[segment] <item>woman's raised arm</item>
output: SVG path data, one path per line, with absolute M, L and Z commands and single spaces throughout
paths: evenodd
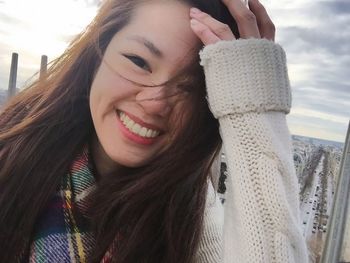
M 286 64 L 286 57 L 282 48 L 273 42 L 275 29 L 263 6 L 256 0 L 250 2 L 250 11 L 238 0 L 224 1 L 237 22 L 242 39 L 236 40 L 230 34 L 229 29 L 204 13 L 191 15 L 196 21 L 191 26 L 206 46 L 201 53 L 201 63 L 205 71 L 209 105 L 213 114 L 219 121 L 229 175 L 227 179 L 227 190 L 224 220 L 224 246 L 222 254 L 222 262 L 264 262 L 268 263 L 279 262 L 301 263 L 308 262 L 306 244 L 302 235 L 299 215 L 298 186 L 292 159 L 291 142 L 285 116 L 289 112 L 291 104 L 290 88 Z

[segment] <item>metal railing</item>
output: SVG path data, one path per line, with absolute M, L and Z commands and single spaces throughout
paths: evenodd
M 321 259 L 321 263 L 333 263 L 344 262 L 341 255 L 345 241 L 346 236 L 345 235 L 346 222 L 348 214 L 347 210 L 349 197 L 350 187 L 350 121 L 349 124 L 348 129 L 344 147 L 342 160 L 340 168 L 340 172 L 336 190 L 333 208 L 331 215 L 331 218 L 328 235 L 327 236 L 325 245 Z M 345 263 L 346 262 L 350 262 L 350 259 L 346 259 Z

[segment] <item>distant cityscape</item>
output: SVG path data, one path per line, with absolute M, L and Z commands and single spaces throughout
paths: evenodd
M 337 182 L 344 144 L 335 142 L 293 135 L 294 162 L 300 187 L 300 207 L 303 233 L 307 240 L 310 256 L 310 262 L 320 262 L 321 257 L 327 233 L 327 229 L 332 209 L 334 196 L 336 189 Z

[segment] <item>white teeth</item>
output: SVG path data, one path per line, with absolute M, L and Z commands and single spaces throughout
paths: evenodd
M 151 138 L 157 137 L 160 133 L 160 131 L 149 129 L 140 125 L 141 124 L 136 123 L 125 114 L 126 113 L 120 112 L 119 115 L 120 119 L 125 126 L 127 128 L 132 132 L 142 137 Z
M 152 131 L 148 129 L 146 135 L 146 137 L 151 137 L 152 133 Z
M 142 127 L 139 133 L 141 136 L 146 137 L 147 129 L 148 128 Z
M 120 118 L 123 122 L 125 119 L 125 114 L 123 113 L 120 114 Z
M 125 123 L 124 123 L 128 129 L 132 129 L 131 128 L 133 125 L 135 123 L 130 120 L 125 120 Z
M 131 129 L 131 131 L 137 134 L 139 133 L 142 127 L 138 124 L 137 123 L 133 125 Z

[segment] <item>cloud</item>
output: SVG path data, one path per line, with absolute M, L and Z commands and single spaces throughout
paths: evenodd
M 85 2 L 87 6 L 91 6 L 95 7 L 100 5 L 102 2 L 102 0 L 84 0 L 84 2 Z
M 318 5 L 320 10 L 327 14 L 330 12 L 331 14 L 340 15 L 344 15 L 348 16 L 350 13 L 350 2 L 347 0 L 339 0 L 335 1 L 330 1 L 332 2 L 326 1 L 321 1 Z
M 313 97 L 308 94 L 304 95 L 302 93 L 298 93 L 298 96 L 293 95 L 293 108 L 300 108 L 322 112 L 338 117 L 343 118 L 350 118 L 349 110 L 350 106 L 350 102 L 348 101 L 342 100 L 338 98 L 334 99 L 330 98 L 330 99 L 321 98 L 316 96 Z
M 19 55 L 18 72 L 17 84 L 18 82 L 18 87 L 22 87 L 28 78 L 32 77 L 39 69 L 41 55 L 48 55 L 50 61 L 54 59 L 64 51 L 69 41 L 85 27 L 92 18 L 96 12 L 96 1 L 82 0 L 62 0 L 57 2 L 53 1 L 39 0 L 24 1 L 20 0 L 5 0 L 0 2 L 0 57 L 1 61 L 0 68 L 0 89 L 7 89 L 9 76 L 9 72 L 11 61 L 11 53 L 16 51 Z M 80 10 L 78 17 L 76 10 Z
M 293 90 L 293 110 L 288 120 L 292 131 L 304 135 L 336 140 L 340 141 L 344 138 L 350 114 L 350 79 L 349 75 L 350 63 L 350 1 L 346 0 L 329 1 L 305 0 L 290 0 L 270 2 L 271 13 L 277 28 L 277 40 L 286 49 L 289 67 L 289 73 Z
M 337 123 L 344 124 L 346 125 L 349 121 L 349 117 L 343 117 L 327 113 L 319 111 L 307 109 L 305 108 L 298 108 L 296 107 L 292 109 L 291 114 L 294 115 L 300 115 L 306 117 L 310 117 L 320 119 Z
M 69 43 L 78 35 L 76 34 L 62 34 L 58 36 L 57 35 L 57 39 L 65 43 Z
M 293 110 L 288 118 L 288 122 L 292 131 L 297 134 L 339 141 L 343 141 L 347 125 L 346 121 L 350 116 L 350 44 L 350 0 L 261 0 L 265 5 L 277 29 L 276 41 L 282 44 L 287 54 L 290 80 L 293 90 Z M 63 0 L 59 1 L 35 0 L 28 1 L 16 0 L 0 0 L 0 62 L 0 88 L 7 88 L 11 54 L 14 50 L 19 53 L 18 82 L 20 86 L 39 69 L 40 61 L 40 55 L 44 54 L 48 55 L 50 60 L 61 54 L 67 45 L 88 23 L 94 15 L 102 0 Z M 80 10 L 78 20 L 76 10 Z
M 0 23 L 3 25 L 24 26 L 25 24 L 22 20 L 11 15 L 7 14 L 2 11 L 0 11 Z
M 346 130 L 347 128 L 347 124 L 339 124 L 335 122 L 332 122 L 327 119 L 320 118 L 312 116 L 299 115 L 295 114 L 290 114 L 287 118 L 288 123 L 290 130 L 292 134 L 300 134 L 306 136 L 318 138 L 323 138 L 325 139 L 330 138 L 335 141 L 341 142 L 345 141 Z
M 301 44 L 303 48 L 302 52 L 310 51 L 315 52 L 326 52 L 332 55 L 350 54 L 350 45 L 348 44 L 350 35 L 350 29 L 347 34 L 347 32 L 339 32 L 335 33 L 320 26 L 319 28 L 305 28 L 294 26 L 290 27 L 282 28 L 281 32 L 284 46 L 288 46 L 289 49 L 295 52 L 301 51 L 300 46 Z

